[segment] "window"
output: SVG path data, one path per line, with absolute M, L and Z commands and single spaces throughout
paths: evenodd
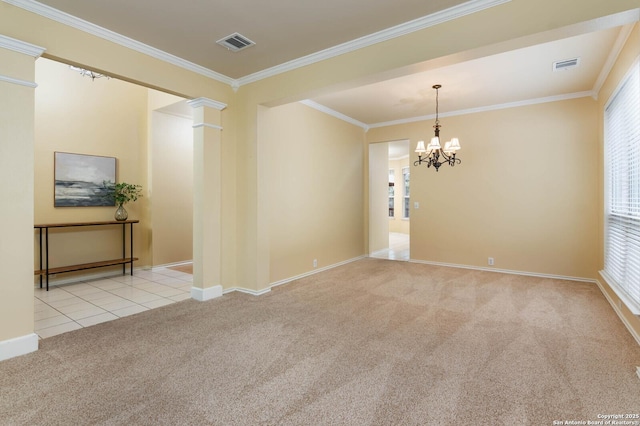
M 403 167 L 402 169 L 404 189 L 403 194 L 404 194 L 403 203 L 403 218 L 408 219 L 410 210 L 410 176 L 409 167 Z
M 604 276 L 620 298 L 636 314 L 640 314 L 640 67 L 637 60 L 605 108 L 604 124 L 605 128 L 605 229 L 605 253 Z
M 394 205 L 395 201 L 394 180 L 394 174 L 395 174 L 393 169 L 389 170 L 389 188 L 388 186 L 389 195 L 388 193 L 389 199 L 389 217 L 392 218 L 394 217 Z

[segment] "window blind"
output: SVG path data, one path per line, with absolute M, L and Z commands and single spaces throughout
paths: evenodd
M 604 271 L 610 284 L 629 308 L 636 314 L 640 314 L 640 66 L 637 60 L 633 67 L 625 77 L 605 109 L 605 165 L 606 185 L 605 208 L 605 258 Z

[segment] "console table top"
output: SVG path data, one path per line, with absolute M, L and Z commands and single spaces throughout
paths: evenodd
M 139 220 L 132 220 L 118 221 L 112 220 L 114 221 L 104 221 L 84 222 L 66 223 L 44 224 L 38 224 L 34 225 L 34 228 L 51 228 L 64 227 L 87 226 L 92 226 L 109 225 L 122 224 L 139 223 Z

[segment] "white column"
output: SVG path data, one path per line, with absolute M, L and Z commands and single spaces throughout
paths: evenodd
M 43 53 L 44 49 L 24 42 L 0 35 L 0 198 L 2 202 L 2 211 L 0 225 L 0 269 L 2 273 L 0 280 L 0 361 L 38 350 L 38 337 L 34 332 L 34 199 L 34 139 L 35 65 L 35 59 Z
M 212 299 L 222 295 L 221 257 L 222 253 L 221 236 L 221 189 L 222 185 L 221 164 L 221 111 L 225 108 L 226 104 L 204 98 L 199 98 L 188 102 L 194 110 L 194 184 L 193 259 L 193 285 L 191 293 L 192 298 L 201 301 Z

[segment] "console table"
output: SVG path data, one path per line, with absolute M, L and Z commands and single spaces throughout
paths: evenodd
M 40 289 L 43 285 L 43 281 L 42 277 L 46 276 L 46 290 L 49 291 L 49 276 L 55 274 L 83 270 L 111 266 L 122 264 L 123 274 L 126 275 L 126 264 L 130 264 L 130 271 L 133 276 L 133 262 L 139 260 L 133 256 L 133 223 L 139 223 L 139 220 L 127 220 L 125 221 L 111 221 L 89 222 L 46 224 L 40 224 L 34 225 L 34 228 L 39 230 L 39 238 L 40 242 L 39 255 L 39 265 L 40 269 L 34 271 L 34 275 L 40 275 Z M 122 226 L 122 258 L 100 261 L 96 262 L 64 266 L 49 268 L 49 228 L 83 227 L 108 226 L 115 226 L 118 225 Z M 129 224 L 130 232 L 130 257 L 126 256 L 126 228 Z M 45 231 L 45 255 L 43 259 L 43 228 Z

